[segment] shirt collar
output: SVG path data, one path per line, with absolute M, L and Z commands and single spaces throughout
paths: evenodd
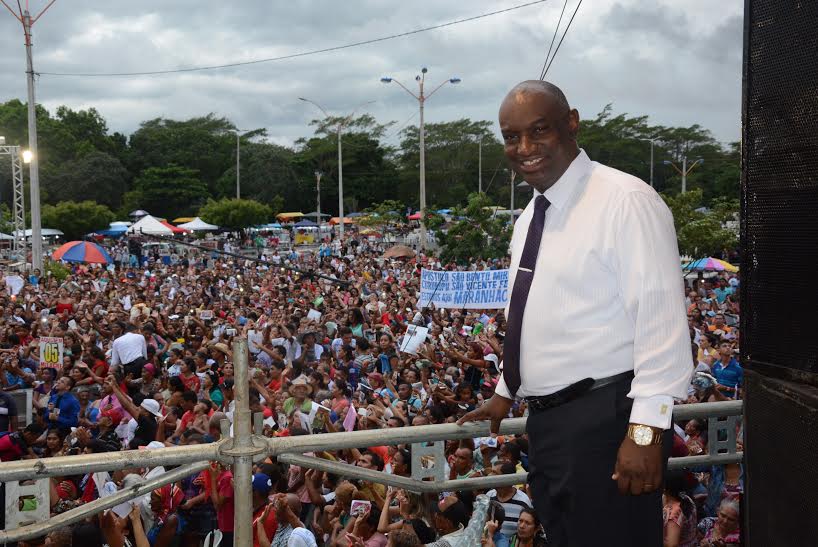
M 577 184 L 587 173 L 591 167 L 591 161 L 584 150 L 581 148 L 579 153 L 566 170 L 556 182 L 543 193 L 541 193 L 534 188 L 534 198 L 540 195 L 544 195 L 550 203 L 550 207 L 555 207 L 561 210 L 564 209 L 572 195 L 576 190 Z

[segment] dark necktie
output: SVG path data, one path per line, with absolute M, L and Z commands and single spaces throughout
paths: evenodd
M 545 222 L 545 214 L 550 202 L 541 194 L 535 200 L 534 210 L 527 234 L 515 279 L 510 302 L 503 350 L 504 354 L 503 377 L 510 394 L 514 397 L 521 384 L 520 369 L 520 355 L 521 329 L 528 297 L 534 275 L 535 267 Z

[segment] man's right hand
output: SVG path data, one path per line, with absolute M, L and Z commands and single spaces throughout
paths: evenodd
M 513 399 L 508 399 L 495 393 L 485 404 L 468 413 L 457 421 L 458 426 L 469 422 L 478 421 L 491 420 L 490 430 L 492 434 L 498 434 L 501 421 L 508 416 L 510 410 L 513 403 Z

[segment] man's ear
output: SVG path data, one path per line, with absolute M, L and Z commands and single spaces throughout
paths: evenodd
M 568 128 L 569 134 L 573 140 L 576 140 L 579 130 L 579 114 L 577 109 L 571 109 L 568 115 Z

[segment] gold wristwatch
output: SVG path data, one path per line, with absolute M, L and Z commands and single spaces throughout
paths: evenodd
M 659 445 L 662 441 L 662 435 L 663 431 L 661 429 L 639 424 L 630 423 L 628 427 L 627 435 L 633 442 L 639 446 Z

